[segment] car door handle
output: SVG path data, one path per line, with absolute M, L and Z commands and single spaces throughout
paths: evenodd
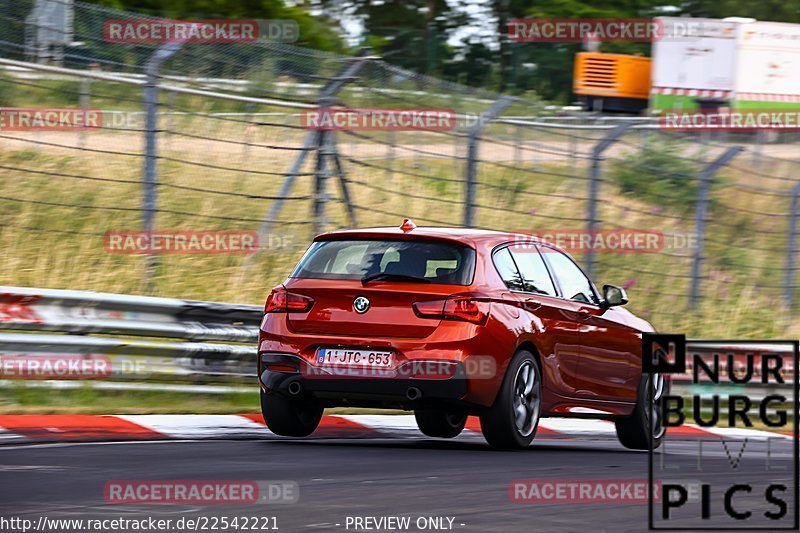
M 529 299 L 525 301 L 525 308 L 530 311 L 535 311 L 541 308 L 542 304 L 541 303 L 534 300 Z
M 590 313 L 582 311 L 579 311 L 577 314 L 579 319 L 582 320 L 586 320 L 590 318 Z

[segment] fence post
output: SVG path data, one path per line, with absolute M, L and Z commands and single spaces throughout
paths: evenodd
M 159 71 L 164 62 L 178 52 L 184 43 L 180 42 L 170 42 L 158 48 L 150 57 L 145 66 L 146 82 L 144 90 L 145 120 L 145 156 L 143 174 L 143 229 L 146 234 L 154 231 L 156 209 L 157 179 L 156 165 L 157 161 L 157 124 Z M 149 251 L 146 258 L 145 284 L 148 288 L 152 288 L 152 283 L 157 264 L 156 257 Z
M 322 232 L 327 224 L 325 217 L 325 207 L 328 200 L 327 184 L 330 174 L 328 163 L 333 154 L 333 149 L 331 145 L 331 132 L 323 130 L 319 131 L 315 172 L 315 176 L 314 193 L 312 211 L 312 222 L 315 235 Z
M 761 166 L 762 160 L 763 150 L 763 146 L 766 141 L 766 137 L 764 129 L 758 129 L 755 134 L 754 142 L 755 146 L 752 152 L 752 165 L 757 168 Z
M 466 227 L 473 227 L 474 223 L 475 197 L 475 184 L 477 165 L 477 158 L 479 139 L 481 134 L 488 123 L 495 119 L 507 108 L 514 102 L 514 98 L 507 96 L 500 96 L 485 112 L 480 114 L 477 119 L 475 124 L 470 127 L 468 131 L 468 142 L 467 159 L 465 173 L 465 203 L 464 220 L 463 225 Z
M 91 78 L 84 78 L 86 77 L 80 79 L 79 105 L 81 109 L 86 110 L 89 108 L 91 95 Z M 86 129 L 80 129 L 79 134 L 79 147 L 84 149 L 86 141 Z
M 569 161 L 570 175 L 575 177 L 576 173 L 576 165 L 578 140 L 575 127 L 571 127 L 569 130 Z
M 625 122 L 612 129 L 608 134 L 595 145 L 592 151 L 591 164 L 589 174 L 589 188 L 587 216 L 587 230 L 589 235 L 593 235 L 597 230 L 599 223 L 597 211 L 598 199 L 601 181 L 601 165 L 603 153 L 619 139 L 633 124 L 629 122 Z M 596 261 L 594 249 L 590 246 L 587 252 L 586 260 L 587 274 L 590 279 L 594 280 Z
M 386 167 L 387 183 L 391 184 L 393 182 L 394 174 L 395 147 L 396 143 L 396 136 L 394 130 L 389 130 L 387 133 L 387 161 Z
M 798 214 L 798 206 L 800 199 L 800 182 L 791 189 L 790 210 L 788 223 L 787 250 L 785 269 L 784 294 L 784 299 L 786 311 L 791 312 L 794 306 L 794 293 L 795 289 L 794 285 L 795 259 L 797 250 Z
M 713 175 L 744 149 L 740 146 L 733 146 L 728 149 L 720 156 L 705 167 L 699 175 L 699 185 L 695 216 L 695 238 L 696 244 L 691 273 L 691 286 L 689 304 L 691 310 L 696 309 L 700 294 L 700 281 L 704 251 L 705 233 L 705 225 L 709 201 L 709 194 Z

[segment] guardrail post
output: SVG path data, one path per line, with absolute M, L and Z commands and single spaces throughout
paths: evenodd
M 613 129 L 602 139 L 595 145 L 592 151 L 592 157 L 589 175 L 589 187 L 587 217 L 587 230 L 589 235 L 593 235 L 598 229 L 599 222 L 597 204 L 602 179 L 601 172 L 601 163 L 603 159 L 603 153 L 619 139 L 633 124 L 628 122 L 619 125 Z M 593 280 L 596 272 L 596 262 L 595 253 L 591 245 L 587 252 L 586 260 L 587 274 L 589 278 Z
M 689 306 L 691 310 L 696 309 L 700 294 L 700 281 L 704 251 L 705 229 L 709 200 L 709 196 L 713 175 L 744 149 L 740 146 L 733 146 L 727 150 L 720 156 L 705 167 L 699 175 L 699 182 L 698 195 L 695 214 L 695 238 L 696 246 L 692 264 Z
M 800 200 L 800 182 L 791 190 L 790 209 L 788 223 L 787 248 L 785 268 L 784 293 L 784 299 L 786 311 L 791 312 L 794 306 L 794 297 L 795 287 L 794 283 L 795 267 L 795 261 L 797 250 L 798 224 L 798 211 Z
M 156 209 L 157 181 L 157 122 L 159 71 L 164 62 L 178 52 L 184 43 L 180 42 L 170 42 L 160 47 L 150 57 L 145 65 L 146 83 L 144 90 L 145 120 L 145 156 L 143 174 L 143 229 L 146 234 L 154 231 Z M 156 258 L 152 253 L 148 253 L 146 259 L 145 283 L 147 287 L 151 288 L 157 264 Z
M 489 107 L 485 112 L 480 114 L 475 124 L 470 127 L 468 131 L 468 142 L 467 159 L 465 173 L 465 208 L 463 225 L 466 227 L 473 227 L 474 223 L 475 209 L 475 186 L 478 157 L 478 147 L 481 134 L 488 123 L 495 119 L 514 102 L 514 98 L 507 96 L 502 96 Z

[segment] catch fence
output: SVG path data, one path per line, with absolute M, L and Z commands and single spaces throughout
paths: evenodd
M 411 217 L 418 225 L 468 226 L 570 238 L 603 236 L 591 246 L 570 249 L 596 281 L 626 286 L 633 309 L 661 330 L 685 331 L 693 336 L 772 337 L 800 332 L 795 314 L 800 161 L 794 133 L 681 133 L 663 130 L 654 118 L 593 116 L 425 76 L 393 66 L 366 49 L 356 56 L 341 56 L 270 41 L 232 44 L 171 43 L 167 45 L 112 44 L 103 40 L 103 22 L 143 16 L 67 0 L 0 0 L 0 107 L 90 108 L 102 112 L 102 127 L 74 131 L 0 130 L 0 229 L 2 281 L 8 284 L 75 288 L 258 303 L 285 276 L 316 232 L 352 226 L 394 226 Z M 348 108 L 449 109 L 458 117 L 453 128 L 443 131 L 311 130 L 303 126 L 303 113 L 322 105 Z M 124 253 L 109 248 L 108 232 L 148 231 L 251 232 L 257 236 L 258 248 L 237 253 L 183 254 Z M 34 8 L 50 2 L 72 8 L 70 38 L 56 39 L 58 28 L 46 26 Z M 657 235 L 654 247 L 621 253 L 612 243 L 639 235 Z

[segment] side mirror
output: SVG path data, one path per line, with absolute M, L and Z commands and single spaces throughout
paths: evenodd
M 620 287 L 612 285 L 603 285 L 603 295 L 606 307 L 620 306 L 628 303 L 628 298 L 625 290 Z

